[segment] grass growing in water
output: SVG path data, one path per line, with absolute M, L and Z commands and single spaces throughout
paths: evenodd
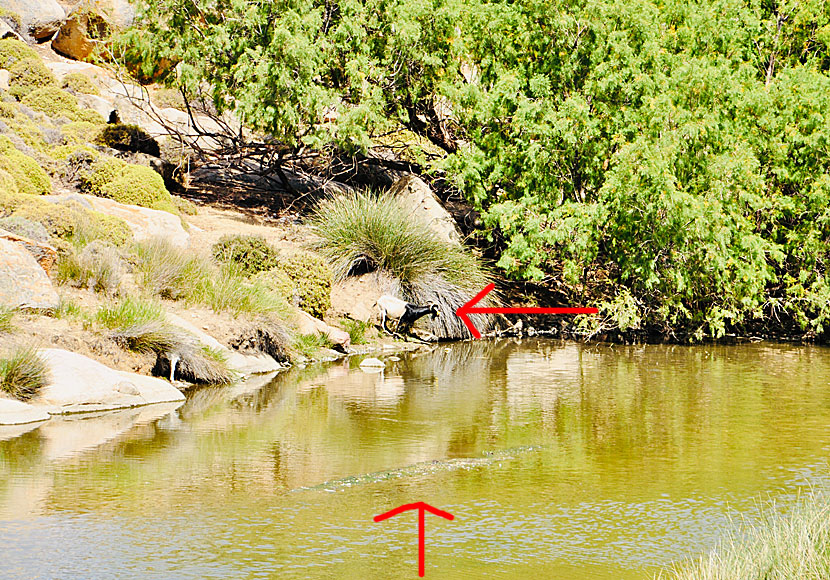
M 310 223 L 320 239 L 318 249 L 330 262 L 336 279 L 341 280 L 352 274 L 374 271 L 380 271 L 393 277 L 398 285 L 390 291 L 407 301 L 420 304 L 434 303 L 439 306 L 440 315 L 436 320 L 426 319 L 425 323 L 430 332 L 441 338 L 455 338 L 468 337 L 469 333 L 462 321 L 455 315 L 455 311 L 490 282 L 490 277 L 477 258 L 463 247 L 445 242 L 396 198 L 389 195 L 360 192 L 354 194 L 338 196 L 325 201 L 319 206 Z M 473 315 L 479 330 L 489 328 L 492 320 L 483 315 Z
M 698 559 L 676 565 L 670 570 L 658 575 L 657 580 L 822 580 L 830 578 L 830 497 L 826 491 L 814 491 L 799 498 L 794 508 L 788 513 L 782 513 L 772 502 L 764 506 L 760 522 L 754 525 L 746 525 L 736 531 L 730 531 L 714 550 Z
M 311 358 L 318 350 L 325 348 L 333 348 L 333 343 L 323 333 L 314 333 L 312 334 L 301 334 L 295 337 L 292 344 L 293 348 L 299 353 L 307 358 Z
M 12 397 L 22 401 L 27 401 L 33 398 L 46 384 L 48 380 L 48 368 L 45 362 L 38 354 L 37 349 L 30 347 L 18 347 L 9 352 L 7 356 L 0 358 L 0 389 Z

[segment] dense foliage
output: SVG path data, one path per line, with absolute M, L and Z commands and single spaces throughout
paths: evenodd
M 368 151 L 383 133 L 403 126 L 430 139 L 448 153 L 431 171 L 444 174 L 483 215 L 482 235 L 492 241 L 501 270 L 511 278 L 553 285 L 568 301 L 597 303 L 604 315 L 587 330 L 641 328 L 697 339 L 759 328 L 811 335 L 824 334 L 830 320 L 830 286 L 827 281 L 830 185 L 830 5 L 826 0 L 723 0 L 690 2 L 675 0 L 436 0 L 426 3 L 404 0 L 281 1 L 225 0 L 146 0 L 142 22 L 145 28 L 122 39 L 121 56 L 135 65 L 159 69 L 159 63 L 181 64 L 166 80 L 193 95 L 206 85 L 217 110 L 235 110 L 248 125 L 271 135 L 288 150 L 331 147 L 347 152 Z

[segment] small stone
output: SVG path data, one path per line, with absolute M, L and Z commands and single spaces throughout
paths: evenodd
M 361 360 L 360 367 L 375 368 L 385 368 L 385 363 L 379 359 L 371 357 L 373 358 L 367 358 L 362 361 Z

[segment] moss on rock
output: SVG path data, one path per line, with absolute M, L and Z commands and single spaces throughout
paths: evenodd
M 0 168 L 12 176 L 20 193 L 33 194 L 37 195 L 51 193 L 52 187 L 51 181 L 48 175 L 34 159 L 17 150 L 7 136 L 0 136 Z
M 331 306 L 332 272 L 323 258 L 310 252 L 297 252 L 281 256 L 275 269 L 284 273 L 293 283 L 298 299 L 298 305 L 301 309 L 318 318 L 322 318 Z

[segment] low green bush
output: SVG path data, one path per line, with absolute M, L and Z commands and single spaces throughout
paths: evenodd
M 212 246 L 212 254 L 215 260 L 221 264 L 232 264 L 238 267 L 246 275 L 251 275 L 273 268 L 277 263 L 278 252 L 260 236 L 242 235 L 225 235 Z
M 318 318 L 323 318 L 331 306 L 332 273 L 326 262 L 320 257 L 310 252 L 298 252 L 280 256 L 275 269 L 285 274 L 293 283 L 298 299 L 298 306 L 305 311 Z
M 178 211 L 171 196 L 165 186 L 163 178 L 151 168 L 139 165 L 130 164 L 115 158 L 103 158 L 94 163 L 91 169 L 79 175 L 81 186 L 83 190 L 94 195 L 110 198 L 118 202 L 161 210 L 178 215 Z
M 33 398 L 46 385 L 49 378 L 49 373 L 47 365 L 34 347 L 16 347 L 0 358 L 0 389 L 11 397 L 23 401 L 27 401 Z
M 160 157 L 160 148 L 158 142 L 151 136 L 137 125 L 121 124 L 106 124 L 100 131 L 96 139 L 96 143 L 100 145 L 123 151 L 145 153 L 156 157 Z
M 100 95 L 100 92 L 98 88 L 88 76 L 79 72 L 75 72 L 69 74 L 64 77 L 61 83 L 62 88 L 78 93 L 96 95 Z
M 18 99 L 35 89 L 55 84 L 55 78 L 41 60 L 35 51 L 23 42 L 16 39 L 1 39 L 0 44 L 0 67 L 9 70 L 9 92 Z
M 93 142 L 99 130 L 99 124 L 84 121 L 74 121 L 61 126 L 60 131 L 66 144 L 84 144 Z
M 22 103 L 53 118 L 58 118 L 63 117 L 73 120 L 80 110 L 76 97 L 68 92 L 56 86 L 46 86 L 34 90 L 30 92 L 21 99 Z
M 85 245 L 94 240 L 102 240 L 121 247 L 132 238 L 132 233 L 124 220 L 85 208 L 75 202 L 63 203 L 51 203 L 41 198 L 22 194 L 9 194 L 0 195 L 0 215 L 21 218 L 41 225 L 52 239 L 66 240 L 79 245 Z
M 10 139 L 5 136 L 0 136 L 0 169 L 8 173 L 14 179 L 16 190 L 21 193 L 37 195 L 52 193 L 52 183 L 47 173 L 42 169 L 37 161 L 16 149 Z

